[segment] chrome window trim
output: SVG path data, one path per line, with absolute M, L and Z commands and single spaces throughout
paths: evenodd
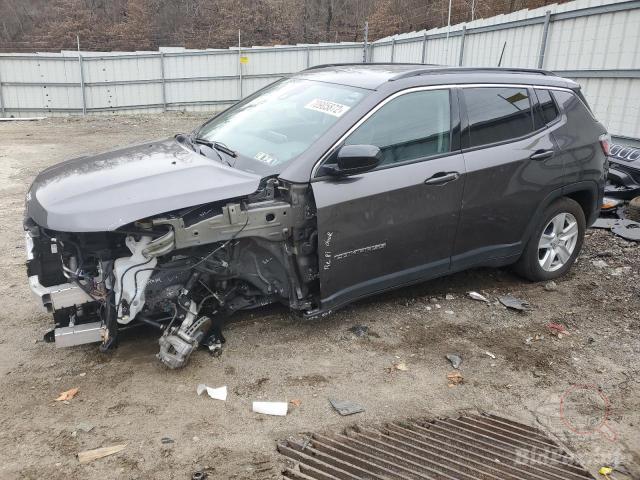
M 318 171 L 323 162 L 327 159 L 344 140 L 369 118 L 387 103 L 402 95 L 422 91 L 450 89 L 457 89 L 487 87 L 492 87 L 496 88 L 505 87 L 526 88 L 524 89 L 537 88 L 551 90 L 556 90 L 568 92 L 573 94 L 581 101 L 571 88 L 565 87 L 550 86 L 526 84 L 508 83 L 474 83 L 472 84 L 445 84 L 416 87 L 411 87 L 397 92 L 384 99 L 374 107 L 361 118 L 326 151 L 314 165 L 311 174 L 310 180 L 313 181 L 317 176 Z

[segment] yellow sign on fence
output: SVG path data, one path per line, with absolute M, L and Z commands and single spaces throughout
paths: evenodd
M 241 64 L 248 64 L 249 62 L 249 58 L 246 56 L 240 56 L 240 58 L 239 59 Z

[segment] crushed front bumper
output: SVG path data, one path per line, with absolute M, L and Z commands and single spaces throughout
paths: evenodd
M 31 275 L 29 278 L 29 285 L 34 295 L 42 306 L 45 311 L 52 313 L 57 310 L 67 307 L 71 307 L 75 305 L 79 305 L 93 301 L 91 297 L 82 289 L 78 285 L 71 283 L 66 283 L 50 286 L 42 286 L 38 275 Z M 35 259 L 34 244 L 31 232 L 27 231 L 25 237 L 25 246 L 27 257 L 27 261 L 31 261 Z

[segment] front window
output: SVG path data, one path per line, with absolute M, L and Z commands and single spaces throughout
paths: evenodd
M 378 146 L 383 154 L 383 159 L 379 167 L 418 160 L 449 152 L 450 148 L 450 111 L 449 90 L 428 90 L 403 94 L 385 104 L 353 132 L 345 141 L 345 145 L 365 144 Z
M 246 99 L 203 125 L 197 133 L 197 137 L 210 141 L 220 142 L 238 153 L 238 158 L 231 163 L 235 167 L 265 175 L 281 171 L 282 166 L 306 150 L 347 112 L 361 101 L 369 92 L 363 89 L 342 85 L 299 79 L 288 79 L 276 83 L 253 96 Z

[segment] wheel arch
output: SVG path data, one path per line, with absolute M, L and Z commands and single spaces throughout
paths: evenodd
M 570 184 L 550 192 L 538 206 L 528 225 L 524 238 L 523 244 L 525 246 L 545 209 L 555 201 L 561 198 L 566 197 L 576 201 L 581 207 L 585 215 L 586 225 L 588 227 L 593 224 L 599 215 L 602 196 L 597 182 L 593 181 L 583 181 Z

